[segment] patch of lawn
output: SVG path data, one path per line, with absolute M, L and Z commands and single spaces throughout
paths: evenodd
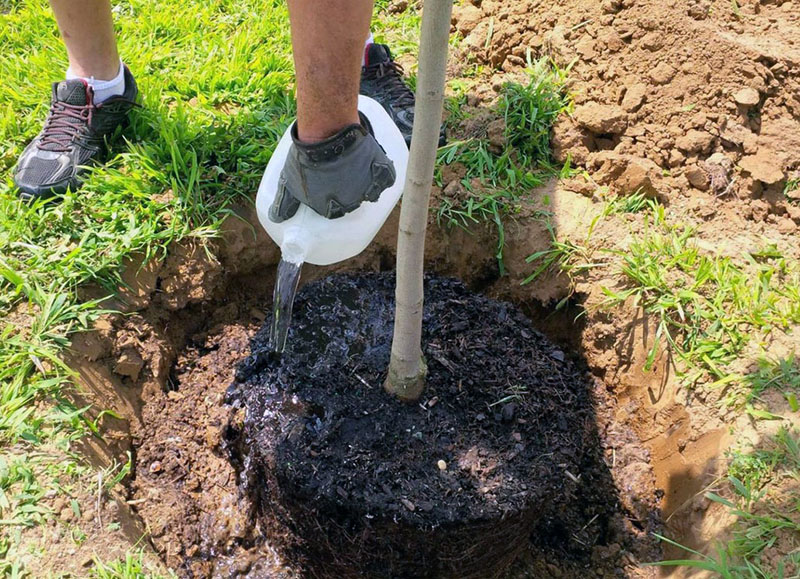
M 36 504 L 46 491 L 37 479 L 34 469 L 29 460 L 15 457 L 4 458 L 0 456 L 0 526 L 30 526 L 41 523 L 48 510 Z
M 647 209 L 655 210 L 654 200 L 648 198 L 644 192 L 637 191 L 629 195 L 613 196 L 608 201 L 604 213 L 605 215 L 618 214 L 639 213 Z
M 558 115 L 570 108 L 570 100 L 566 92 L 566 79 L 568 71 L 560 69 L 547 59 L 529 62 L 528 74 L 529 80 L 525 85 L 510 83 L 504 86 L 499 100 L 495 107 L 496 117 L 504 122 L 504 145 L 499 152 L 491 146 L 487 135 L 451 142 L 439 150 L 435 184 L 443 187 L 442 166 L 457 164 L 462 165 L 467 169 L 460 182 L 465 194 L 457 198 L 443 197 L 436 211 L 437 221 L 440 225 L 461 227 L 467 229 L 473 224 L 493 223 L 497 231 L 497 258 L 502 273 L 505 242 L 504 218 L 519 211 L 520 204 L 531 190 L 544 184 L 548 179 L 570 173 L 569 165 L 559 168 L 552 163 L 550 145 L 550 130 Z M 451 124 L 465 117 L 461 108 L 466 101 L 463 94 L 458 94 L 447 103 Z
M 83 302 L 78 299 L 78 288 L 88 283 L 106 289 L 110 296 L 119 285 L 122 265 L 133 254 L 162 259 L 171 243 L 191 239 L 201 243 L 216 236 L 233 203 L 250 201 L 277 141 L 294 115 L 288 18 L 283 0 L 126 2 L 113 4 L 121 54 L 138 81 L 141 107 L 133 110 L 130 127 L 120 136 L 108 164 L 91 171 L 82 190 L 68 193 L 60 203 L 27 205 L 18 200 L 11 181 L 11 170 L 26 144 L 40 129 L 48 110 L 52 82 L 62 79 L 68 62 L 46 0 L 0 4 L 0 76 L 0 222 L 0 444 L 3 448 L 0 472 L 0 551 L 3 561 L 0 574 L 20 575 L 23 571 L 13 556 L 16 532 L 22 525 L 38 524 L 45 515 L 38 501 L 46 489 L 60 490 L 49 468 L 77 469 L 79 458 L 69 452 L 70 441 L 87 434 L 99 435 L 96 422 L 87 419 L 86 408 L 75 408 L 63 393 L 72 385 L 72 372 L 58 358 L 73 332 L 87 329 L 103 310 L 103 300 Z M 135 560 L 115 566 L 97 566 L 97 577 L 137 577 Z M 56 444 L 64 461 L 50 466 L 39 449 Z M 109 484 L 119 478 L 125 467 L 106 473 Z
M 394 58 L 410 53 L 415 56 L 418 49 L 421 19 L 421 13 L 416 2 L 410 2 L 405 10 L 389 14 L 388 10 L 392 3 L 391 0 L 375 0 L 374 13 L 382 16 L 373 18 L 372 32 L 377 42 L 386 43 L 388 38 L 392 40 L 389 44 Z M 405 71 L 414 75 L 415 69 Z
M 16 3 L 8 14 L 1 16 L 0 41 L 5 48 L 0 58 L 0 72 L 6 80 L 0 90 L 5 112 L 0 123 L 1 165 L 7 172 L 0 189 L 0 313 L 8 320 L 12 313 L 30 321 L 27 328 L 15 322 L 0 328 L 3 338 L 0 348 L 0 438 L 10 442 L 65 424 L 62 416 L 32 412 L 32 401 L 47 398 L 59 405 L 58 394 L 70 375 L 58 361 L 58 351 L 69 341 L 68 333 L 86 327 L 102 306 L 98 303 L 78 304 L 75 289 L 89 281 L 112 290 L 118 285 L 121 263 L 135 252 L 159 258 L 170 243 L 189 237 L 202 240 L 214 236 L 231 203 L 252 195 L 277 140 L 292 116 L 293 101 L 286 88 L 292 83 L 287 17 L 283 2 L 172 2 L 168 4 L 134 1 L 114 6 L 121 54 L 138 79 L 143 107 L 134 111 L 131 123 L 108 165 L 93 171 L 80 191 L 68 194 L 58 206 L 27 206 L 17 200 L 8 175 L 24 145 L 38 132 L 47 111 L 51 80 L 62 78 L 66 59 L 46 2 Z
M 767 390 L 774 389 L 782 393 L 787 401 L 792 412 L 800 412 L 800 403 L 797 398 L 800 394 L 800 366 L 793 353 L 784 358 L 773 359 L 765 357 L 759 359 L 755 370 L 744 377 L 744 384 L 743 393 L 746 404 L 759 400 L 759 396 Z
M 507 83 L 503 88 L 499 106 L 505 122 L 505 135 L 507 144 L 514 148 L 522 165 L 551 167 L 551 129 L 558 116 L 570 108 L 571 102 L 566 90 L 566 86 L 569 69 L 560 68 L 548 59 L 544 58 L 531 62 L 529 54 L 528 69 L 529 80 L 528 84 Z

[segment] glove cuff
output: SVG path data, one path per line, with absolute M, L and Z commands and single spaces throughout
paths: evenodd
M 295 121 L 291 128 L 291 136 L 298 153 L 305 161 L 315 164 L 329 162 L 336 159 L 368 135 L 374 135 L 371 125 L 366 117 L 359 111 L 360 124 L 352 124 L 345 127 L 334 135 L 323 141 L 316 143 L 305 143 L 299 140 L 298 135 L 297 122 Z

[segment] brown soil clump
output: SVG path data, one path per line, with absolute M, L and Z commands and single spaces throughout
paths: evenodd
M 455 7 L 453 28 L 465 36 L 462 52 L 463 61 L 476 59 L 511 74 L 524 67 L 527 54 L 551 56 L 561 67 L 572 64 L 570 79 L 576 106 L 573 116 L 561 118 L 554 129 L 554 151 L 559 162 L 570 156 L 573 162 L 590 170 L 595 181 L 624 195 L 642 189 L 665 200 L 695 190 L 743 198 L 770 197 L 770 191 L 780 189 L 800 162 L 792 152 L 800 149 L 800 45 L 800 10 L 793 2 L 745 0 L 733 5 L 727 0 L 681 0 L 669 3 L 652 0 L 612 0 L 589 2 L 582 0 L 500 2 L 496 0 L 483 0 Z M 477 87 L 469 102 L 487 97 L 486 87 Z M 789 212 L 781 201 L 772 210 L 780 215 Z

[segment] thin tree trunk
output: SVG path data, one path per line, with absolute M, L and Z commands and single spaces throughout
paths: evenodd
M 426 0 L 423 8 L 415 114 L 410 155 L 403 195 L 398 238 L 396 309 L 390 366 L 385 386 L 386 391 L 405 401 L 416 401 L 424 390 L 427 371 L 421 348 L 423 301 L 423 281 L 424 247 L 429 201 L 442 115 L 452 0 Z

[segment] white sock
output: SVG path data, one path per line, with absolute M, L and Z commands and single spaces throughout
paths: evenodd
M 120 64 L 119 71 L 116 77 L 110 80 L 99 80 L 92 77 L 87 78 L 76 75 L 72 72 L 71 68 L 67 68 L 66 77 L 67 80 L 80 79 L 86 81 L 88 85 L 92 87 L 94 94 L 94 103 L 99 104 L 113 96 L 123 95 L 125 87 L 123 62 L 120 60 Z
M 361 64 L 363 68 L 366 64 L 366 52 L 369 46 L 374 43 L 374 38 L 372 33 L 370 31 L 370 33 L 366 41 L 364 46 L 364 50 L 362 53 L 362 62 Z

